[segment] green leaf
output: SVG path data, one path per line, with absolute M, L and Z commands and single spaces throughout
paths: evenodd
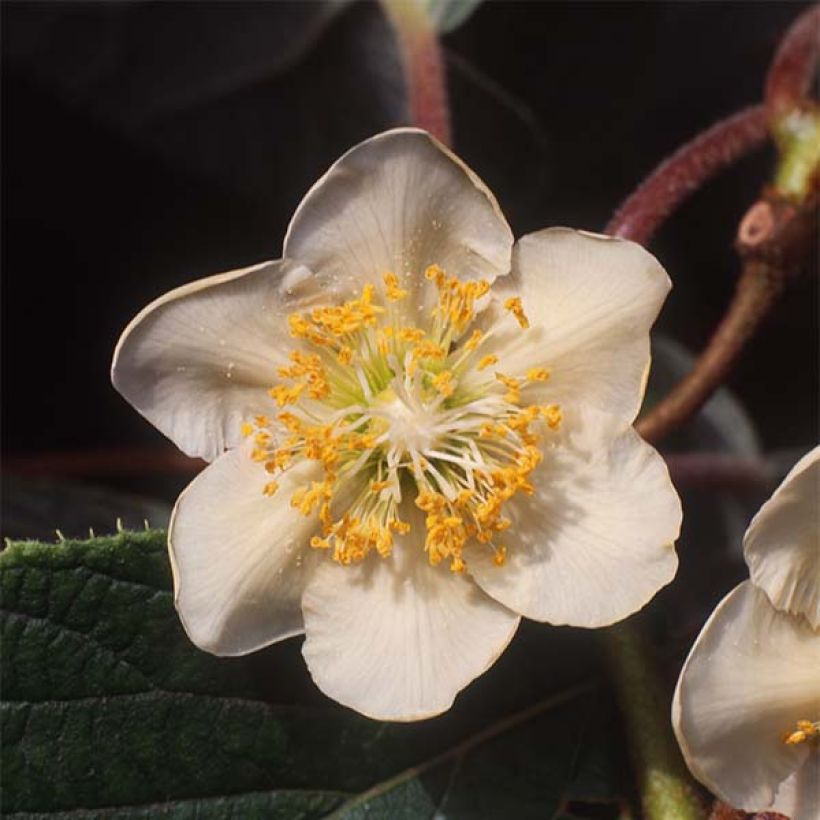
M 552 653 L 533 654 L 533 642 L 543 643 L 545 627 L 522 631 L 520 648 L 511 647 L 495 668 L 466 692 L 446 716 L 416 724 L 379 724 L 335 705 L 317 693 L 304 668 L 297 641 L 289 641 L 243 659 L 217 659 L 194 648 L 181 630 L 174 610 L 164 534 L 150 531 L 56 544 L 16 542 L 0 555 L 2 578 L 2 780 L 5 815 L 10 817 L 221 818 L 405 818 L 499 816 L 546 818 L 557 812 L 570 787 L 583 779 L 584 760 L 600 758 L 596 692 L 569 660 L 580 642 L 592 646 L 583 631 L 549 630 Z

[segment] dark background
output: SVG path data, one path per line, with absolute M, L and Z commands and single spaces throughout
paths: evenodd
M 112 390 L 107 376 L 113 347 L 125 323 L 150 300 L 184 281 L 278 256 L 288 219 L 309 185 L 349 146 L 377 131 L 405 122 L 402 76 L 390 31 L 377 4 L 364 1 L 346 4 L 310 2 L 3 3 L 3 154 L 2 445 L 9 470 L 23 458 L 49 452 L 163 443 L 163 439 Z M 669 152 L 712 122 L 760 99 L 765 71 L 780 36 L 805 3 L 633 3 L 487 2 L 460 28 L 445 37 L 456 149 L 494 190 L 516 234 L 556 224 L 599 230 L 622 198 Z M 658 327 L 693 350 L 701 348 L 731 295 L 739 267 L 731 247 L 737 221 L 768 177 L 774 155 L 766 150 L 738 164 L 693 198 L 662 231 L 652 246 L 676 284 Z M 808 449 L 817 437 L 817 291 L 815 271 L 794 282 L 759 337 L 749 346 L 730 383 L 759 430 L 764 447 Z M 85 475 L 85 479 L 172 498 L 187 479 L 182 477 Z

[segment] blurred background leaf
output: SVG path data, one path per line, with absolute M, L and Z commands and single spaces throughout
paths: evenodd
M 418 0 L 422 5 L 437 31 L 443 34 L 449 33 L 465 22 L 483 0 Z

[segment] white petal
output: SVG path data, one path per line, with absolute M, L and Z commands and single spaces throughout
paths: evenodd
M 510 356 L 500 349 L 499 369 L 517 376 L 534 367 L 546 366 L 552 374 L 543 391 L 556 403 L 579 402 L 614 416 L 623 424 L 632 422 L 640 408 L 650 361 L 649 333 L 671 286 L 668 275 L 654 256 L 633 242 L 555 227 L 522 237 L 514 246 L 512 274 L 496 285 L 502 297 L 519 294 L 532 327 L 526 331 L 515 330 L 510 339 L 518 349 Z
M 498 568 L 486 552 L 479 552 L 467 562 L 478 584 L 496 599 L 521 615 L 540 621 L 586 627 L 599 627 L 621 620 L 646 604 L 659 589 L 671 581 L 677 569 L 677 557 L 673 545 L 680 531 L 681 507 L 663 459 L 630 428 L 613 439 L 600 441 L 595 432 L 597 414 L 588 414 L 584 420 L 565 417 L 565 424 L 576 427 L 559 446 L 545 449 L 545 459 L 530 478 L 536 490 L 532 496 L 518 495 L 504 507 L 513 524 L 500 538 L 507 547 L 507 562 Z
M 430 567 L 416 528 L 386 560 L 374 556 L 359 565 L 343 567 L 332 561 L 322 562 L 308 584 L 303 600 L 306 637 L 303 652 L 315 682 L 328 696 L 374 719 L 408 721 L 431 717 L 448 709 L 459 691 L 494 663 L 514 634 L 520 618 L 485 595 L 465 576 L 452 573 L 445 565 Z
M 763 506 L 753 520 L 744 539 L 744 551 L 752 582 L 765 591 L 773 605 L 778 609 L 805 616 L 815 629 L 820 629 L 820 446 L 811 451 L 798 462 L 772 496 Z
M 428 266 L 434 263 L 460 278 L 493 278 L 508 273 L 513 237 L 494 197 L 481 180 L 453 154 L 424 131 L 406 128 L 386 132 L 359 144 L 342 156 L 304 197 L 288 228 L 283 255 L 303 262 L 341 295 L 360 291 L 364 281 L 381 283 L 383 274 L 388 271 L 404 276 L 403 286 L 413 289 Z
M 707 622 L 694 645 L 680 675 L 673 702 L 672 723 L 689 768 L 695 776 L 726 803 L 746 811 L 761 811 L 771 808 L 779 786 L 804 763 L 809 752 L 805 744 L 790 746 L 782 742 L 783 735 L 795 729 L 796 720 L 817 720 L 820 715 L 820 639 L 804 620 L 775 610 L 764 593 L 747 580 L 725 597 Z
M 170 525 L 169 546 L 174 577 L 176 607 L 189 637 L 198 647 L 218 655 L 240 655 L 304 631 L 299 601 L 308 575 L 315 564 L 316 552 L 307 545 L 316 529 L 315 517 L 307 519 L 289 505 L 294 490 L 317 476 L 315 462 L 302 462 L 278 478 L 279 490 L 273 497 L 263 496 L 262 487 L 271 479 L 261 465 L 251 460 L 248 445 L 226 452 L 202 472 L 179 497 Z
M 792 820 L 816 820 L 820 815 L 820 751 L 815 747 L 810 750 L 806 759 L 797 771 L 788 778 L 779 786 L 772 810 L 784 815 Z
M 265 390 L 276 382 L 276 363 L 283 361 L 294 344 L 289 335 L 285 314 L 304 303 L 303 293 L 317 289 L 307 270 L 281 260 L 213 276 L 173 290 L 145 308 L 125 329 L 115 351 L 112 367 L 113 385 L 136 409 L 187 454 L 211 460 L 240 440 L 241 423 L 254 415 L 271 411 L 272 404 Z

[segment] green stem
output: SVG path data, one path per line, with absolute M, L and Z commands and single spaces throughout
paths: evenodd
M 643 816 L 648 820 L 702 820 L 706 812 L 693 788 L 686 768 L 670 730 L 669 694 L 660 680 L 653 651 L 639 620 L 634 617 L 602 631 L 609 662 L 622 711 L 642 802 Z
M 799 204 L 806 201 L 817 185 L 818 169 L 820 165 L 820 111 L 815 107 L 805 109 L 795 108 L 773 122 L 772 129 L 780 151 L 780 159 L 774 181 L 775 188 L 782 197 Z

